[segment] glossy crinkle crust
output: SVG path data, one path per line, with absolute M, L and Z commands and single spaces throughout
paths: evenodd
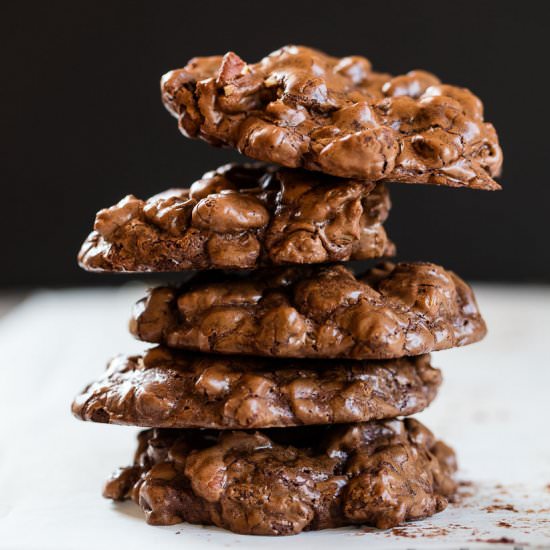
M 263 265 L 298 264 L 367 259 L 393 255 L 394 248 L 383 227 L 390 208 L 388 191 L 383 184 L 376 185 L 354 180 L 345 180 L 307 171 L 280 169 L 258 164 L 254 165 L 226 165 L 206 174 L 188 189 L 171 189 L 145 201 L 129 195 L 114 206 L 102 210 L 97 214 L 93 231 L 83 245 L 79 255 L 80 265 L 87 270 L 123 272 L 175 271 L 193 269 L 248 269 Z
M 472 289 L 454 273 L 430 263 L 387 263 L 358 276 L 342 265 L 300 267 L 256 272 L 243 277 L 219 273 L 207 279 L 192 280 L 180 287 L 157 287 L 135 305 L 130 327 L 131 332 L 138 338 L 148 342 L 165 344 L 170 347 L 228 354 L 245 354 L 276 357 L 382 359 L 416 355 L 472 343 L 482 339 L 486 332 L 486 326 L 479 312 Z
M 159 347 L 151 349 L 141 356 L 119 356 L 111 361 L 104 376 L 87 387 L 74 401 L 72 411 L 79 419 L 118 424 L 168 428 L 195 428 L 250 429 L 304 425 L 359 422 L 415 414 L 428 406 L 435 396 L 441 381 L 440 371 L 431 367 L 429 356 L 380 361 L 338 361 L 283 359 L 278 360 L 246 357 L 205 355 Z
M 105 485 L 104 496 L 116 500 L 132 498 L 142 509 L 149 524 L 168 525 L 183 522 L 216 525 L 238 533 L 260 535 L 291 535 L 306 530 L 316 530 L 352 524 L 364 524 L 387 529 L 409 520 L 424 518 L 444 509 L 457 488 L 452 476 L 456 469 L 454 452 L 415 419 L 407 419 L 336 426 L 297 428 L 256 432 L 173 430 L 150 430 L 141 433 L 134 465 L 117 471 Z
M 374 72 L 367 58 L 356 56 L 336 58 L 304 46 L 287 46 L 272 53 L 257 63 L 249 64 L 231 51 L 223 56 L 193 58 L 184 68 L 168 72 L 161 81 L 163 103 L 179 121 L 180 130 L 187 136 L 200 138 L 214 145 L 233 147 L 249 157 L 293 168 L 301 167 L 334 175 L 371 181 L 392 181 L 410 183 L 424 183 L 492 190 L 501 188 L 492 178 L 501 174 L 502 153 L 494 126 L 484 121 L 482 102 L 467 89 L 441 83 L 433 74 L 418 70 L 397 76 Z

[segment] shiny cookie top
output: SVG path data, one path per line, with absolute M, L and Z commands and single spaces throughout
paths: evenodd
M 411 183 L 422 183 L 492 190 L 501 188 L 493 179 L 501 173 L 502 153 L 494 127 L 484 120 L 482 102 L 467 89 L 441 83 L 433 74 L 418 70 L 397 76 L 374 72 L 367 58 L 356 56 L 336 58 L 310 48 L 299 46 L 286 46 L 272 53 L 257 63 L 249 64 L 232 52 L 219 56 L 194 58 L 183 68 L 165 74 L 161 83 L 163 103 L 177 119 L 184 135 L 201 138 L 213 145 L 235 148 L 247 156 L 293 168 L 301 167 L 343 177 L 374 181 L 384 180 Z

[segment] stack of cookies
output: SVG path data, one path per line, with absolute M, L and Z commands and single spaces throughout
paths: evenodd
M 156 287 L 135 305 L 129 329 L 139 339 L 156 345 L 139 356 L 116 356 L 101 379 L 88 386 L 73 402 L 73 413 L 83 420 L 143 427 L 133 465 L 118 470 L 106 484 L 103 496 L 116 500 L 131 498 L 142 508 L 148 522 L 157 526 L 185 522 L 216 525 L 240 533 L 277 536 L 356 523 L 385 528 L 440 512 L 456 491 L 454 452 L 417 421 L 407 417 L 426 408 L 434 398 L 441 382 L 441 372 L 431 366 L 430 352 L 473 343 L 487 331 L 470 287 L 455 274 L 431 263 L 381 263 L 357 275 L 344 261 L 392 257 L 396 252 L 383 227 L 391 205 L 385 182 L 420 183 L 494 190 L 502 161 L 496 131 L 484 121 L 481 101 L 466 89 L 445 85 L 429 72 L 415 71 L 398 77 L 374 72 L 365 57 L 333 58 L 311 48 L 288 46 L 250 65 L 234 54 L 192 59 L 185 68 L 168 73 L 162 80 L 162 99 L 186 136 L 233 148 L 262 163 L 223 166 L 206 174 L 187 188 L 171 189 L 145 200 L 131 196 L 98 213 L 94 228 L 78 256 L 85 270 L 108 272 L 176 272 L 199 270 L 178 285 Z

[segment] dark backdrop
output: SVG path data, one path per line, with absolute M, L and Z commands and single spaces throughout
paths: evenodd
M 391 186 L 394 208 L 388 225 L 402 258 L 437 261 L 474 280 L 550 281 L 549 222 L 550 185 L 543 164 L 549 158 L 547 134 L 549 118 L 546 80 L 549 34 L 546 14 L 537 10 L 544 2 L 517 1 L 512 9 L 504 1 L 446 2 L 442 1 L 266 2 L 104 1 L 84 2 L 66 1 L 4 3 L 2 18 L 2 130 L 0 137 L 4 158 L 1 164 L 2 204 L 0 215 L 2 242 L 1 287 L 121 282 L 127 278 L 86 274 L 77 268 L 74 257 L 99 208 L 113 204 L 128 192 L 144 198 L 171 186 L 184 186 L 204 172 L 239 155 L 185 139 L 160 103 L 158 80 L 165 71 L 184 65 L 190 57 L 235 51 L 247 60 L 256 60 L 287 42 L 313 45 L 335 55 L 362 54 L 370 58 L 377 70 L 399 73 L 420 67 L 434 72 L 444 81 L 469 87 L 485 101 L 486 118 L 497 126 L 505 153 L 502 193 L 400 185 Z

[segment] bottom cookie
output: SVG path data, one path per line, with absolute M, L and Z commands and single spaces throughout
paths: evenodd
M 424 518 L 444 509 L 457 487 L 451 476 L 456 470 L 455 453 L 415 419 L 379 421 L 335 426 L 322 426 L 264 430 L 255 432 L 169 429 L 152 429 L 141 432 L 133 466 L 119 469 L 105 485 L 103 495 L 114 500 L 133 499 L 144 511 L 147 522 L 154 525 L 168 525 L 183 522 L 219 526 L 241 534 L 268 535 L 291 535 L 306 530 L 316 530 L 352 524 L 364 524 L 386 529 L 408 520 Z

